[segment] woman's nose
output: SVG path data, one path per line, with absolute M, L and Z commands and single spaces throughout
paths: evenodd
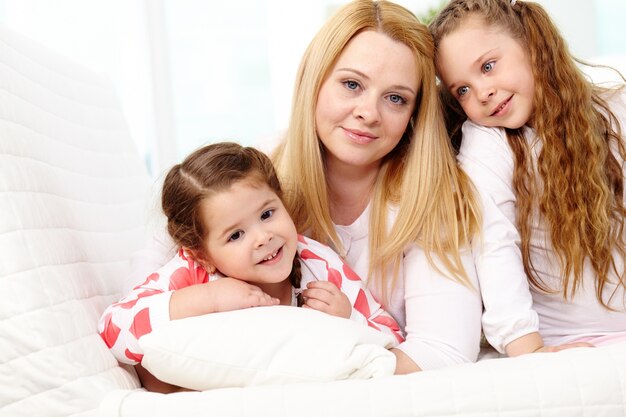
M 355 106 L 353 114 L 356 118 L 360 119 L 367 124 L 377 123 L 380 119 L 380 113 L 378 107 L 378 99 L 374 95 L 366 94 L 362 94 Z

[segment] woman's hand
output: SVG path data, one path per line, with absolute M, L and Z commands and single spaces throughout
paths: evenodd
M 352 305 L 346 294 L 345 294 L 334 284 L 328 281 L 312 281 L 307 284 L 307 288 L 302 293 L 305 301 L 303 307 L 318 310 L 337 317 L 350 318 L 352 311 Z
M 177 319 L 211 313 L 235 310 L 253 307 L 278 305 L 281 301 L 265 293 L 258 287 L 238 279 L 226 277 L 207 283 L 194 285 L 177 290 L 172 294 L 170 302 L 170 319 Z

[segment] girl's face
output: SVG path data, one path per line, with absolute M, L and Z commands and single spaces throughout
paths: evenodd
M 293 222 L 278 196 L 266 184 L 258 185 L 244 179 L 235 183 L 227 190 L 217 193 L 201 202 L 201 216 L 208 234 L 204 240 L 204 254 L 209 266 L 213 266 L 224 275 L 256 284 L 278 283 L 287 279 L 292 269 L 297 245 L 297 233 Z
M 533 101 L 535 86 L 529 57 L 522 45 L 501 28 L 486 25 L 483 20 L 475 16 L 470 16 L 453 32 L 443 37 L 440 43 L 436 64 L 443 83 L 459 102 L 469 119 L 478 124 L 493 127 L 518 128 L 530 122 L 533 111 Z
M 382 158 L 392 150 L 402 138 L 414 109 L 418 87 L 419 74 L 414 55 L 409 47 L 392 39 L 386 35 L 373 31 L 365 31 L 354 37 L 346 46 L 320 88 L 315 115 L 318 136 L 326 149 L 327 163 L 338 163 L 350 167 L 378 168 Z

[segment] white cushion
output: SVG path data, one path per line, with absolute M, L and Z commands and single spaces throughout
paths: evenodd
M 64 416 L 94 413 L 104 395 L 115 388 L 135 388 L 139 386 L 135 374 L 120 367 L 96 332 L 96 323 L 104 307 L 119 298 L 122 279 L 128 275 L 128 255 L 144 245 L 144 195 L 149 179 L 133 145 L 112 87 L 109 83 L 9 30 L 0 27 L 0 251 L 0 381 L 0 415 L 15 416 Z
M 141 364 L 158 378 L 167 382 L 195 390 L 304 382 L 321 382 L 348 379 L 360 379 L 392 375 L 395 368 L 395 356 L 385 348 L 394 345 L 391 336 L 350 320 L 336 317 L 310 309 L 280 306 L 245 309 L 175 320 L 138 340 L 145 353 Z

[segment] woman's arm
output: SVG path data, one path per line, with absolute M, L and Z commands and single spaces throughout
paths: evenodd
M 470 250 L 466 250 L 461 253 L 462 262 L 473 288 L 463 285 L 445 274 L 446 269 L 434 254 L 430 254 L 437 268 L 430 263 L 424 251 L 416 245 L 412 245 L 405 253 L 403 264 L 403 279 L 406 316 L 406 340 L 397 347 L 402 353 L 395 352 L 398 359 L 396 373 L 405 373 L 421 370 L 436 369 L 451 365 L 475 361 L 478 357 L 481 332 L 482 302 L 477 278 Z

